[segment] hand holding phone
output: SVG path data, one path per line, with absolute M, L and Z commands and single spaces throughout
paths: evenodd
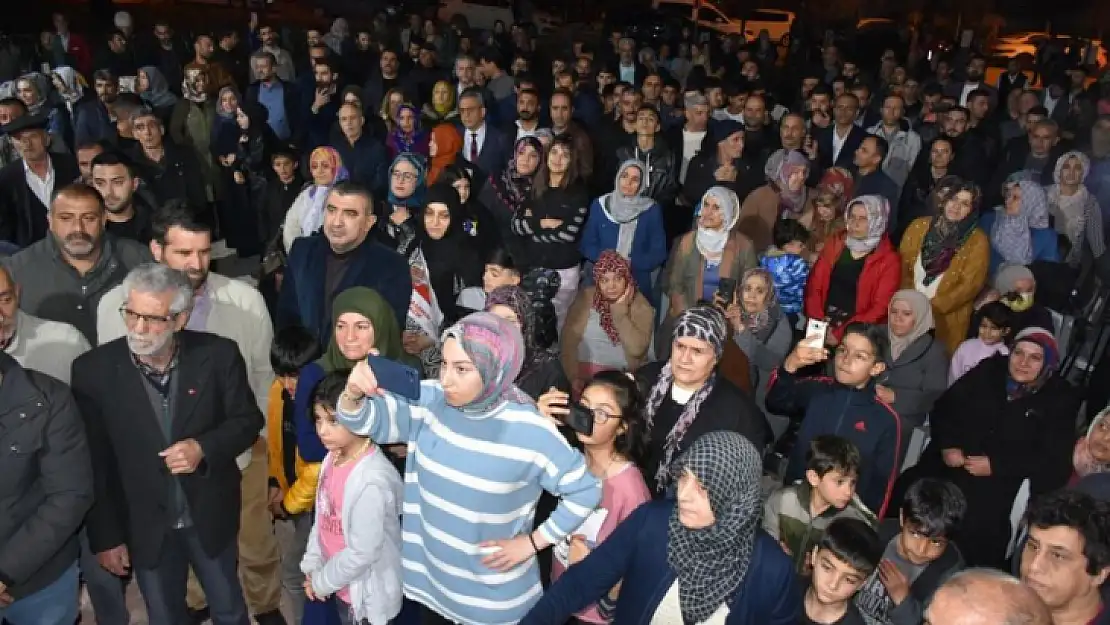
M 808 347 L 818 349 L 824 348 L 826 340 L 828 325 L 828 321 L 817 319 L 809 319 L 807 322 L 805 337 L 801 342 Z
M 717 296 L 721 299 L 724 306 L 727 306 L 733 303 L 733 302 L 738 284 L 736 278 L 720 277 L 717 290 Z
M 569 411 L 565 419 L 566 425 L 576 432 L 588 436 L 592 435 L 594 424 L 594 416 L 593 411 L 579 404 L 576 403 L 569 406 Z

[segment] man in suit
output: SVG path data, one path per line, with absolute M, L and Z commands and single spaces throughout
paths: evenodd
M 60 188 L 78 179 L 80 172 L 75 158 L 70 155 L 49 152 L 48 119 L 42 115 L 22 115 L 3 127 L 3 132 L 12 137 L 21 158 L 0 170 L 0 239 L 25 247 L 44 238 L 47 233 L 47 214 L 55 188 Z
M 264 422 L 249 383 L 246 368 L 235 342 L 212 334 L 184 330 L 195 294 L 186 275 L 162 264 L 148 263 L 131 270 L 124 282 L 126 301 L 120 311 L 127 328 L 126 336 L 100 346 L 77 359 L 73 366 L 73 392 L 86 423 L 93 466 L 95 501 L 86 521 L 90 547 L 103 568 L 121 577 L 134 570 L 152 623 L 176 624 L 189 622 L 185 599 L 187 571 L 191 565 L 205 591 L 215 625 L 248 625 L 250 621 L 237 574 L 241 474 L 235 458 L 253 445 Z
M 478 89 L 469 89 L 462 94 L 458 106 L 463 135 L 463 146 L 459 156 L 472 166 L 477 168 L 481 173 L 473 177 L 477 180 L 485 180 L 488 175 L 499 172 L 506 166 L 512 153 L 513 145 L 511 139 L 501 131 L 486 122 L 486 109 L 483 95 Z
M 276 72 L 277 67 L 275 57 L 269 52 L 259 50 L 252 55 L 251 62 L 257 80 L 248 86 L 245 96 L 247 102 L 260 106 L 267 111 L 267 123 L 279 139 L 286 142 L 299 135 L 300 127 L 299 123 L 300 97 L 294 83 L 281 79 Z
M 855 124 L 859 106 L 858 97 L 851 93 L 844 93 L 836 99 L 833 109 L 833 122 L 827 128 L 816 130 L 815 134 L 818 145 L 818 162 L 822 172 L 834 166 L 852 169 L 855 151 L 868 135 L 867 131 Z

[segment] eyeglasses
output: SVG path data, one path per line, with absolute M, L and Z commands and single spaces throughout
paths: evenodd
M 171 323 L 179 313 L 173 313 L 164 316 L 143 314 L 130 310 L 125 306 L 120 308 L 120 313 L 125 323 L 129 326 L 137 325 L 140 320 L 151 326 L 159 327 L 163 327 Z
M 592 408 L 584 403 L 580 403 L 580 407 L 592 413 L 594 418 L 594 422 L 599 425 L 603 425 L 611 419 L 621 420 L 624 416 L 620 414 L 613 414 L 602 408 Z
M 395 180 L 399 180 L 405 182 L 415 182 L 417 179 L 417 175 L 410 172 L 394 171 L 390 176 Z

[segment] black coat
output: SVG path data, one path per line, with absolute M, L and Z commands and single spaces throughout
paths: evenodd
M 723 183 L 716 181 L 716 171 L 719 166 L 716 147 L 702 149 L 688 165 L 685 181 L 682 190 L 682 195 L 690 207 L 696 206 L 701 200 L 706 191 L 715 186 L 723 186 L 735 192 L 741 204 L 752 191 L 766 182 L 762 165 L 745 158 L 736 159 L 733 164 L 737 172 L 735 181 Z
M 14 243 L 20 247 L 25 247 L 45 237 L 48 231 L 46 218 L 48 207 L 42 203 L 27 183 L 23 160 L 19 159 L 0 169 L 0 240 Z M 78 179 L 80 174 L 75 157 L 68 154 L 49 153 L 54 172 L 54 188 L 57 189 Z
M 171 504 L 172 480 L 177 478 L 185 496 L 195 531 L 205 552 L 214 558 L 238 538 L 242 477 L 235 458 L 252 446 L 265 422 L 248 383 L 245 363 L 235 342 L 209 333 L 182 331 L 177 334 L 179 361 L 174 373 L 178 387 L 171 441 L 164 435 L 151 406 L 140 371 L 134 363 L 125 338 L 113 340 L 79 357 L 73 364 L 73 393 L 86 423 L 93 460 L 96 500 L 86 520 L 90 546 L 94 554 L 126 544 L 134 567 L 153 568 L 159 563 L 163 544 L 176 519 Z M 203 461 L 194 473 L 172 477 L 158 453 L 177 441 L 196 439 L 203 451 Z
M 855 152 L 865 138 L 870 135 L 864 129 L 853 124 L 839 152 L 834 160 L 833 134 L 835 130 L 835 124 L 830 124 L 827 128 L 816 130 L 814 134 L 818 147 L 818 159 L 819 167 L 822 172 L 834 166 L 842 167 L 855 172 L 854 157 Z
M 77 531 L 93 499 L 93 484 L 89 452 L 81 417 L 66 385 L 47 375 L 23 368 L 8 354 L 0 352 L 0 482 L 0 581 L 15 600 L 23 598 L 53 583 L 76 560 L 78 553 Z
M 193 150 L 178 146 L 167 140 L 164 145 L 164 155 L 161 163 L 156 163 L 147 158 L 140 147 L 129 152 L 139 174 L 159 206 L 172 199 L 185 200 L 194 211 L 200 212 L 206 209 L 208 202 L 206 191 L 206 183 L 199 160 Z

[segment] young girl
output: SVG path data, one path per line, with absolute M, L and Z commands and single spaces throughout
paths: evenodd
M 983 360 L 996 354 L 1009 354 L 1005 341 L 1012 331 L 1014 312 L 1003 302 L 990 302 L 980 307 L 981 319 L 977 337 L 963 341 L 953 355 L 950 366 L 949 377 L 949 386 Z
M 647 431 L 641 411 L 643 403 L 637 386 L 629 375 L 615 371 L 604 371 L 597 374 L 586 384 L 579 404 L 594 414 L 593 432 L 589 435 L 576 433 L 591 473 L 602 481 L 602 502 L 579 528 L 576 534 L 555 546 L 552 573 L 553 582 L 570 566 L 578 563 L 611 534 L 617 526 L 641 504 L 651 499 L 651 494 L 637 466 L 645 448 Z M 612 618 L 608 613 L 615 603 L 619 590 L 619 584 L 600 603 L 576 614 L 577 622 L 604 625 Z M 553 390 L 539 398 L 540 412 L 563 415 L 570 411 L 565 407 L 569 397 L 566 393 Z
M 368 437 L 355 434 L 336 421 L 335 407 L 346 386 L 349 371 L 341 370 L 327 375 L 313 391 L 313 411 L 318 435 L 328 452 L 323 464 L 316 502 L 315 520 L 300 568 L 305 575 L 304 588 L 306 597 L 313 601 L 323 601 L 333 594 L 342 625 L 385 625 L 399 614 L 402 606 L 400 517 L 403 496 L 400 476 L 381 450 Z

